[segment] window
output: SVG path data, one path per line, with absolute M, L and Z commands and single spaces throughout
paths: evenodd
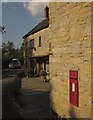
M 34 47 L 34 39 L 30 40 L 30 49 L 33 49 Z
M 39 38 L 39 47 L 41 47 L 41 35 Z

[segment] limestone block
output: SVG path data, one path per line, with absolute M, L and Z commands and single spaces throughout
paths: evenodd
M 83 75 L 84 75 L 83 78 L 84 76 L 91 77 L 91 64 L 87 63 L 83 63 L 85 64 L 81 64 L 79 65 L 80 73 L 81 78 L 82 76 Z
M 78 42 L 79 37 L 82 35 L 81 26 L 77 24 L 72 24 L 74 25 L 70 27 L 70 36 L 71 40 L 77 40 Z

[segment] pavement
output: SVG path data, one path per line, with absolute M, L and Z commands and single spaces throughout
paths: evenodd
M 51 115 L 50 98 L 49 96 L 50 92 L 50 83 L 48 82 L 42 82 L 40 77 L 28 78 L 25 77 L 20 79 L 15 80 L 15 75 L 9 73 L 9 75 L 4 77 L 3 78 L 2 100 L 2 120 L 12 119 L 27 120 L 36 120 L 37 117 L 40 120 L 46 118 L 46 120 L 51 120 Z M 20 83 L 21 81 L 21 85 Z M 21 90 L 20 88 L 21 86 Z M 18 92 L 19 91 L 21 92 Z
M 43 118 L 47 118 L 49 120 L 51 117 L 50 112 L 51 114 L 50 109 L 50 102 L 49 97 L 50 87 L 48 82 L 42 82 L 40 78 L 41 77 L 36 77 L 34 78 L 23 78 L 21 82 L 22 82 L 21 87 L 22 87 L 21 90 L 21 94 L 18 99 L 19 103 L 21 107 L 20 113 L 23 118 L 30 118 L 31 120 L 34 119 L 38 118 L 38 119 L 42 120 Z

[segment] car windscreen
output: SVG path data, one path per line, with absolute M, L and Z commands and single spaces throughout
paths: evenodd
M 18 63 L 18 60 L 15 60 L 11 62 Z

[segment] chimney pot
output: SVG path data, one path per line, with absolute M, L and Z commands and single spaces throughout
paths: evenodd
M 44 9 L 44 16 L 45 18 L 49 18 L 49 7 L 47 5 Z

